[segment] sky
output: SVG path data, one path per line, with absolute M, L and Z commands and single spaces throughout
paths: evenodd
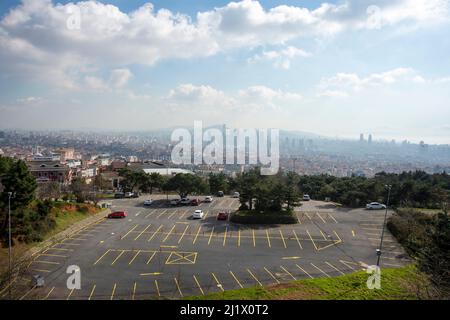
M 359 139 L 359 133 L 372 134 L 375 139 L 391 139 L 450 144 L 450 0 L 378 0 L 314 1 L 248 0 L 238 1 L 170 0 L 148 2 L 128 0 L 103 1 L 1 0 L 0 5 L 0 129 L 148 130 L 178 126 L 192 126 L 195 120 L 202 120 L 205 125 L 222 124 L 245 128 L 274 128 L 310 132 L 331 137 Z

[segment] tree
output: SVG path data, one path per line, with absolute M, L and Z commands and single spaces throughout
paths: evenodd
M 70 189 L 73 194 L 76 198 L 77 202 L 81 202 L 80 203 L 85 201 L 87 197 L 87 193 L 89 189 L 89 188 L 85 181 L 85 178 L 79 177 L 77 177 L 71 180 Z
M 144 192 L 149 192 L 151 195 L 153 192 L 153 188 L 157 188 L 161 189 L 165 181 L 164 177 L 160 174 L 155 172 L 150 174 L 145 174 L 144 179 L 142 179 L 142 184 L 140 185 L 140 189 Z
M 219 192 L 217 191 L 222 191 L 226 193 L 229 191 L 229 187 L 227 179 L 224 173 L 215 174 L 211 173 L 210 172 L 208 179 L 209 186 L 211 194 L 212 193 L 216 194 Z
M 51 182 L 43 183 L 39 185 L 36 192 L 37 196 L 37 198 L 42 199 L 58 199 L 61 195 L 61 187 L 59 182 L 53 181 Z
M 201 177 L 191 174 L 187 174 L 179 173 L 169 179 L 165 185 L 163 189 L 170 191 L 175 191 L 179 194 L 181 198 L 183 198 L 192 193 L 201 193 L 205 192 L 208 188 L 206 183 Z

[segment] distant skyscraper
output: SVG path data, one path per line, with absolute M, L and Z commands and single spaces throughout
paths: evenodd
M 360 135 L 360 142 L 363 142 L 364 140 L 364 135 L 362 132 Z
M 369 134 L 368 139 L 368 143 L 371 144 L 372 142 L 372 134 Z

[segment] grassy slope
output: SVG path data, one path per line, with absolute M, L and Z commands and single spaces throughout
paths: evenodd
M 320 299 L 326 300 L 330 299 L 368 300 L 417 299 L 415 291 L 417 286 L 425 281 L 422 275 L 418 273 L 413 265 L 409 265 L 405 267 L 393 269 L 382 269 L 381 278 L 381 290 L 371 290 L 367 288 L 366 282 L 369 275 L 362 271 L 343 276 L 332 278 L 324 278 L 301 280 L 283 284 L 264 287 L 255 287 L 236 290 L 226 291 L 222 293 L 213 293 L 202 296 L 188 297 L 185 299 L 202 300 L 240 300 L 247 299 L 252 300 L 267 299 L 271 300 L 276 299 L 288 300 L 292 299 L 299 300 Z
M 44 236 L 44 240 L 45 240 L 58 233 L 65 230 L 75 223 L 89 217 L 94 214 L 99 212 L 100 210 L 91 206 L 84 204 L 80 206 L 85 206 L 88 208 L 86 212 L 81 212 L 76 210 L 76 204 L 72 204 L 70 205 L 61 205 L 52 209 L 52 214 L 55 216 L 56 226 L 52 231 L 48 233 Z M 12 249 L 13 261 L 18 259 L 28 250 L 39 243 L 16 243 Z M 6 271 L 8 267 L 8 248 L 0 248 L 0 274 Z

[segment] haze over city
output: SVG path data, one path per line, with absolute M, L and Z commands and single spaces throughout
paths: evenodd
M 449 0 L 341 1 L 238 1 L 92 1 L 78 2 L 42 0 L 25 1 L 3 1 L 0 5 L 0 129 L 150 130 L 176 126 L 192 126 L 194 120 L 201 120 L 207 125 L 224 123 L 236 127 L 271 127 L 308 132 L 334 137 L 358 139 L 360 133 L 371 134 L 378 139 L 446 144 L 450 143 L 450 67 Z

